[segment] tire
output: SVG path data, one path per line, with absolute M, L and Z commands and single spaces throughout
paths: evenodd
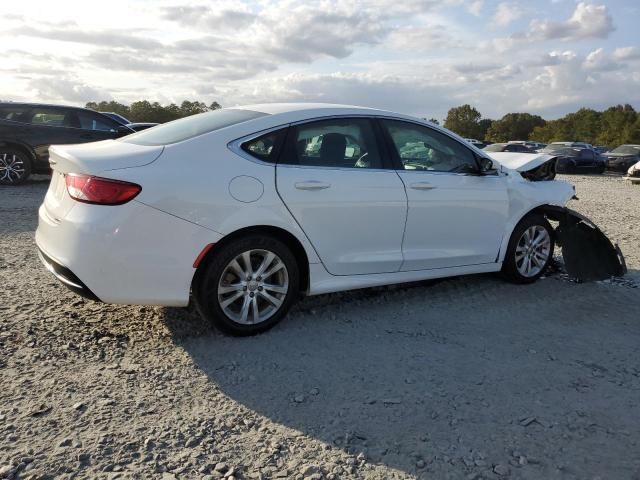
M 599 167 L 597 171 L 600 174 L 604 174 L 606 170 L 606 165 L 603 165 Z
M 30 159 L 23 151 L 11 148 L 0 147 L 0 185 L 19 185 L 25 182 L 32 172 L 32 167 Z
M 533 283 L 543 275 L 553 258 L 554 244 L 554 232 L 552 227 L 543 215 L 531 214 L 521 220 L 514 230 L 509 242 L 502 269 L 503 278 L 513 283 L 520 284 Z M 530 255 L 527 248 L 533 248 Z M 538 247 L 534 246 L 539 238 Z M 528 264 L 531 269 L 526 269 Z M 530 257 L 530 263 L 526 263 Z
M 299 293 L 299 267 L 295 257 L 288 247 L 278 239 L 264 235 L 254 234 L 244 238 L 215 247 L 209 260 L 202 266 L 203 271 L 199 272 L 193 294 L 196 305 L 202 316 L 224 333 L 236 336 L 249 336 L 263 332 L 271 328 L 285 316 Z M 249 252 L 250 271 L 246 264 L 246 253 Z

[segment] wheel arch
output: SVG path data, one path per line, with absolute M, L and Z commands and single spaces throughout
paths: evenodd
M 566 208 L 561 206 L 549 204 L 541 204 L 528 210 L 527 210 L 519 216 L 514 217 L 514 219 L 509 225 L 502 242 L 501 245 L 497 260 L 499 262 L 503 262 L 506 254 L 507 247 L 515 229 L 516 229 L 517 225 L 530 215 L 541 215 L 551 220 L 558 221 L 561 214 L 565 212 Z
M 27 154 L 31 163 L 36 159 L 36 155 L 34 150 L 26 144 L 17 141 L 5 140 L 0 140 L 0 148 L 5 147 L 15 148 L 20 150 Z
M 209 249 L 201 260 L 197 268 L 191 285 L 195 285 L 199 280 L 204 268 L 215 255 L 217 251 L 220 247 L 236 240 L 250 234 L 261 234 L 273 237 L 283 242 L 286 246 L 290 248 L 296 259 L 300 272 L 300 290 L 303 292 L 308 292 L 310 279 L 309 264 L 309 259 L 306 251 L 300 240 L 292 233 L 280 227 L 269 225 L 256 225 L 238 229 L 226 235 L 212 247 Z

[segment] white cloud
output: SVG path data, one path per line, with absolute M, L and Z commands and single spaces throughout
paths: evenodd
M 610 33 L 614 31 L 613 20 L 605 5 L 596 5 L 580 2 L 577 6 L 570 19 L 565 22 L 556 22 L 548 20 L 535 20 L 531 22 L 530 29 L 527 36 L 530 38 L 536 38 L 546 40 L 556 39 L 571 40 L 576 40 L 588 38 L 606 38 Z
M 640 47 L 632 46 L 627 47 L 622 47 L 614 49 L 613 57 L 617 60 L 640 60 Z
M 484 1 L 482 0 L 474 0 L 469 4 L 467 8 L 470 13 L 476 16 L 480 16 L 484 5 Z
M 361 104 L 441 119 L 451 106 L 472 102 L 485 116 L 498 117 L 510 111 L 529 111 L 547 116 L 588 105 L 640 102 L 640 47 L 619 45 L 618 36 L 612 36 L 614 7 L 565 1 L 564 7 L 551 6 L 526 30 L 505 38 L 492 38 L 490 25 L 508 26 L 532 12 L 520 0 L 499 0 L 495 3 L 472 0 L 320 0 L 312 3 L 289 0 L 190 2 L 183 0 L 164 0 L 159 8 L 156 0 L 139 0 L 121 11 L 74 0 L 74 8 L 62 9 L 44 1 L 40 10 L 33 6 L 36 0 L 24 0 L 10 7 L 0 5 L 7 27 L 0 34 L 4 59 L 0 64 L 0 98 L 81 103 L 111 98 L 128 103 L 142 98 L 175 103 L 186 98 L 220 102 L 225 105 L 271 101 L 320 101 Z M 573 4 L 573 13 L 562 17 L 555 12 Z M 465 12 L 480 15 L 472 21 Z
M 521 8 L 517 4 L 509 2 L 501 2 L 497 7 L 494 15 L 493 20 L 497 25 L 502 26 L 506 26 L 510 24 L 522 16 L 523 12 Z

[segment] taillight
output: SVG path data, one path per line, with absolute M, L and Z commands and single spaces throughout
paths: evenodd
M 68 193 L 74 199 L 80 202 L 92 204 L 107 205 L 121 205 L 131 200 L 138 195 L 142 188 L 139 185 L 127 182 L 80 174 L 65 174 L 65 181 Z

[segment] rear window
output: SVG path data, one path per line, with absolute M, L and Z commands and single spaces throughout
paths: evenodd
M 159 145 L 165 145 L 179 142 L 207 133 L 267 115 L 261 112 L 237 109 L 221 109 L 210 112 L 194 115 L 157 126 L 153 128 L 123 137 L 120 141 L 133 144 L 154 146 Z

